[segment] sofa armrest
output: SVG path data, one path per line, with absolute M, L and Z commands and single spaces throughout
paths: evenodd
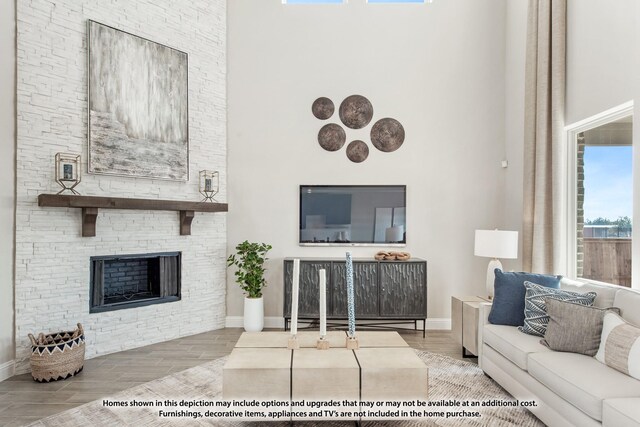
M 488 302 L 484 302 L 479 304 L 478 326 L 478 364 L 482 369 L 482 365 L 483 339 L 483 335 L 484 325 L 489 324 L 488 318 L 491 308 L 492 304 Z

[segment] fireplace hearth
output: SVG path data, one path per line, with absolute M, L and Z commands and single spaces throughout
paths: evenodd
M 91 257 L 91 287 L 90 312 L 94 313 L 176 301 L 180 300 L 181 252 L 105 256 Z

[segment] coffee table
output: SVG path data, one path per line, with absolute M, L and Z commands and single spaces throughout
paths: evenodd
M 361 347 L 356 350 L 347 350 L 345 345 L 346 333 L 342 331 L 330 331 L 327 335 L 331 348 L 327 350 L 316 350 L 317 332 L 304 331 L 297 334 L 300 349 L 288 350 L 287 344 L 290 334 L 286 332 L 243 333 L 229 357 L 223 369 L 223 399 L 228 400 L 276 400 L 289 402 L 295 408 L 297 403 L 317 401 L 355 402 L 359 405 L 362 401 L 385 401 L 428 400 L 428 368 L 397 332 L 365 331 L 356 333 Z

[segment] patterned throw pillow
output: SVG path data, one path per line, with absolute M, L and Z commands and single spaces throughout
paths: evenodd
M 592 306 L 597 294 L 594 292 L 580 293 L 545 287 L 529 282 L 525 282 L 524 285 L 526 290 L 525 297 L 525 305 L 524 312 L 525 318 L 523 326 L 518 327 L 519 331 L 532 335 L 543 337 L 546 331 L 549 320 L 549 317 L 547 313 L 545 299 L 549 298 L 588 306 Z
M 640 380 L 640 329 L 628 323 L 619 316 L 613 313 L 607 313 L 604 317 L 600 346 L 594 358 L 610 367 Z

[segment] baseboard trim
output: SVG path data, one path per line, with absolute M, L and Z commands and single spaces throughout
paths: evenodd
M 0 382 L 5 380 L 15 375 L 15 362 L 16 361 L 13 360 L 0 364 Z
M 426 324 L 426 330 L 451 330 L 451 318 L 428 318 Z
M 264 317 L 264 328 L 275 328 L 284 329 L 284 319 L 281 317 Z M 227 316 L 225 320 L 225 327 L 230 328 L 242 328 L 244 325 L 243 316 Z
M 451 330 L 451 318 L 428 318 L 426 322 L 426 330 Z M 281 317 L 265 317 L 264 322 L 264 328 L 275 328 L 284 329 L 284 319 Z M 227 316 L 225 320 L 225 327 L 230 328 L 239 328 L 243 327 L 243 316 Z M 389 324 L 400 329 L 414 329 L 413 325 L 407 324 Z M 419 321 L 419 328 L 421 325 Z

